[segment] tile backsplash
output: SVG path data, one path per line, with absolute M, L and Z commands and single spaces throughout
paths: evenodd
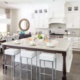
M 51 23 L 49 26 L 49 28 L 38 28 L 37 27 L 36 32 L 41 32 L 45 34 L 49 34 L 49 30 L 51 30 L 52 33 L 61 34 L 65 34 L 65 30 L 66 30 L 65 24 L 57 23 Z
M 75 36 L 76 36 L 80 37 L 80 29 L 68 29 L 68 32 L 70 32 L 70 35 Z
M 49 35 L 49 28 L 36 28 L 36 32 L 38 33 L 42 33 L 48 35 Z
M 41 32 L 41 33 L 49 35 L 49 30 L 51 30 L 53 32 L 58 34 L 58 33 L 62 34 L 60 33 L 65 33 L 65 30 L 68 30 L 68 32 L 71 36 L 80 37 L 80 29 L 75 28 L 73 29 L 69 28 L 71 29 L 67 29 L 66 26 L 66 24 L 56 23 L 51 23 L 49 26 L 49 28 L 36 28 L 36 32 Z

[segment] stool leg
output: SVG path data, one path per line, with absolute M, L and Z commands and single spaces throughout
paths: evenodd
M 22 80 L 22 57 L 20 55 L 20 80 Z
M 1 47 L 0 49 L 0 54 L 1 52 Z
M 5 76 L 6 74 L 6 65 L 5 67 L 6 63 L 6 55 L 4 53 L 4 80 L 6 80 Z
M 27 65 L 26 68 L 28 70 L 28 66 L 27 68 L 28 64 L 28 58 L 26 58 Z M 27 78 L 26 79 L 28 80 L 28 72 L 27 70 L 26 74 L 27 72 L 26 76 L 27 74 Z
M 6 55 L 4 53 L 4 73 L 5 75 L 7 71 L 6 68 Z
M 14 69 L 15 65 L 14 64 L 15 60 L 15 56 L 12 56 L 12 80 L 14 80 Z
M 38 61 L 37 56 L 37 51 L 36 54 L 36 80 L 37 80 L 37 59 Z
M 56 62 L 57 62 L 55 58 L 55 80 L 56 80 Z
M 31 80 L 32 80 L 32 58 L 31 60 Z
M 14 59 L 14 78 L 15 76 L 15 57 Z
M 53 71 L 53 66 L 54 68 L 53 63 L 52 61 L 52 80 L 53 80 L 53 74 L 54 76 Z
M 41 80 L 41 60 L 39 60 L 39 66 L 40 64 L 39 69 L 39 80 Z
M 44 62 L 44 74 L 45 72 L 45 60 Z M 45 80 L 45 73 L 44 75 L 44 80 Z

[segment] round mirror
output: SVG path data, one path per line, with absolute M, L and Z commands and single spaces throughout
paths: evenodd
M 19 23 L 19 26 L 20 30 L 25 31 L 27 31 L 29 29 L 30 25 L 30 24 L 28 20 L 24 18 L 25 19 L 21 19 Z

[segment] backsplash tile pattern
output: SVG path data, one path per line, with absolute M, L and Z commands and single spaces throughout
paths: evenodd
M 70 35 L 73 36 L 80 37 L 80 29 L 68 29 L 68 32 L 70 32 Z
M 58 34 L 59 33 L 64 33 L 65 35 L 65 30 L 69 31 L 68 32 L 70 36 L 76 37 L 80 37 L 80 29 L 76 28 L 72 29 L 73 28 L 68 29 L 70 28 L 67 29 L 66 26 L 66 24 L 56 23 L 51 23 L 49 26 L 49 28 L 36 28 L 36 32 L 41 32 L 41 33 L 49 35 L 49 30 L 51 30 L 53 32 Z

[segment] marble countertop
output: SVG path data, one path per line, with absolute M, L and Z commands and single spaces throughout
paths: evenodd
M 57 51 L 61 51 L 66 52 L 68 50 L 70 43 L 68 40 L 69 39 L 58 38 L 54 39 L 58 41 L 58 44 L 54 47 L 47 47 L 44 41 L 38 44 L 35 45 L 37 46 L 31 46 L 29 43 L 29 42 L 28 38 L 24 38 L 26 39 L 21 39 L 17 41 L 20 43 L 15 43 L 14 41 L 2 43 L 3 46 L 9 46 L 16 47 L 14 46 L 19 47 L 21 47 L 34 49 L 41 50 L 39 49 L 45 50 L 49 50 L 54 51 L 52 50 Z

